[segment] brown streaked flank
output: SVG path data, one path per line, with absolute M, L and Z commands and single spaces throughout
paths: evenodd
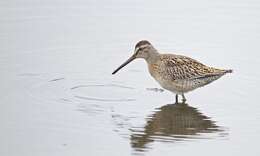
M 196 60 L 186 56 L 171 54 L 160 54 L 153 46 L 150 42 L 146 40 L 142 40 L 136 44 L 134 54 L 125 62 L 115 70 L 112 74 L 114 74 L 122 68 L 132 61 L 137 58 L 143 58 L 147 62 L 148 66 L 149 72 L 154 79 L 165 89 L 170 91 L 176 94 L 175 99 L 178 104 L 178 95 L 182 96 L 184 103 L 186 100 L 184 94 L 198 88 L 206 85 L 218 79 L 227 73 L 232 73 L 231 69 L 225 70 L 227 69 L 220 69 L 212 67 L 207 66 L 203 64 Z

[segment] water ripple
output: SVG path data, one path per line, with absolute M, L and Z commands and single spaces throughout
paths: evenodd
M 51 82 L 63 80 L 66 78 L 55 78 L 57 79 L 53 79 L 48 82 Z
M 96 101 L 111 102 L 116 102 L 131 101 L 135 101 L 135 99 L 112 99 L 100 98 L 94 97 L 80 96 L 73 96 L 80 99 L 89 100 Z
M 116 102 L 131 101 L 135 101 L 135 99 L 126 97 L 124 98 L 120 97 L 116 97 L 120 94 L 119 93 L 125 92 L 126 94 L 125 93 L 126 96 L 132 93 L 128 91 L 135 89 L 135 88 L 130 87 L 119 84 L 111 83 L 100 84 L 96 83 L 97 84 L 93 84 L 79 85 L 69 88 L 72 90 L 76 90 L 75 91 L 74 97 L 79 99 L 95 101 L 108 102 Z
M 113 87 L 124 88 L 129 89 L 133 89 L 135 88 L 131 87 L 115 84 L 97 84 L 93 85 L 81 85 L 75 86 L 71 88 L 72 90 L 75 89 L 87 87 Z

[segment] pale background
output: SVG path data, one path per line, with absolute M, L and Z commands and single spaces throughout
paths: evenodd
M 259 155 L 260 123 L 260 106 L 257 100 L 259 95 L 260 35 L 260 0 L 220 0 L 216 1 L 198 0 L 172 1 L 108 0 L 93 1 L 85 0 L 11 0 L 1 0 L 0 5 L 0 69 L 1 73 L 0 82 L 0 130 L 0 156 L 101 156 L 105 155 L 122 156 L 140 154 L 152 156 L 159 155 L 212 155 L 216 156 L 223 155 Z M 218 132 L 200 134 L 203 139 L 187 138 L 181 138 L 178 142 L 171 136 L 152 138 L 152 142 L 147 143 L 143 150 L 139 150 L 130 144 L 134 129 L 139 129 L 141 134 L 145 133 L 143 129 L 150 117 L 159 108 L 174 101 L 174 95 L 167 91 L 161 92 L 150 91 L 145 88 L 161 88 L 150 76 L 145 62 L 141 60 L 134 61 L 116 75 L 111 75 L 112 71 L 132 54 L 134 46 L 140 39 L 147 39 L 160 51 L 180 54 L 192 57 L 212 66 L 234 69 L 234 73 L 226 76 L 206 87 L 197 90 L 186 95 L 189 105 L 196 108 L 204 115 L 210 118 L 222 130 Z

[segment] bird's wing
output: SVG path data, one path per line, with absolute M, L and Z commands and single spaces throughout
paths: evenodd
M 222 76 L 225 72 L 225 70 L 218 69 L 210 67 L 207 66 L 191 58 L 185 56 L 177 55 L 163 55 L 161 58 L 161 73 L 165 78 L 173 80 L 191 80 L 205 78 L 209 77 Z

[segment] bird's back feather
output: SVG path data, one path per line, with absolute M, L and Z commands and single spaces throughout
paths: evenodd
M 171 83 L 175 85 L 174 87 L 184 91 L 184 92 L 198 88 L 206 85 L 216 80 L 227 73 L 231 73 L 233 71 L 231 70 L 226 70 L 209 67 L 199 62 L 194 59 L 184 56 L 180 55 L 168 54 L 161 54 L 160 58 L 159 59 L 156 64 L 153 65 L 152 71 L 150 71 L 153 76 L 157 79 L 161 81 L 165 81 Z

